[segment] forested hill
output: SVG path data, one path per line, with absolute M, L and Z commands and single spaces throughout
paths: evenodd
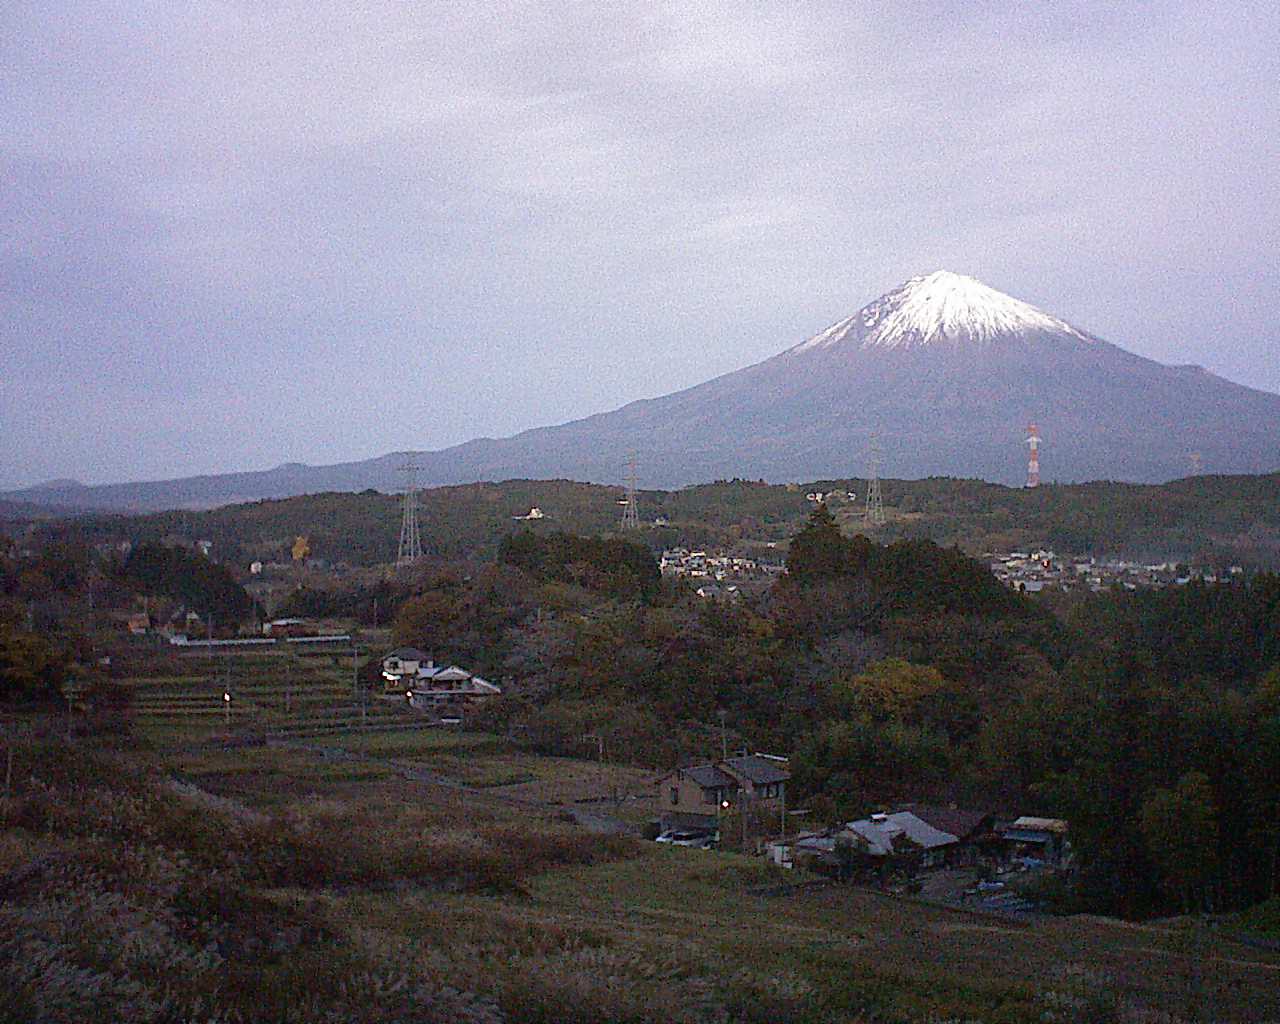
M 1199 476 L 1155 486 L 1104 482 L 1023 489 L 952 478 L 882 482 L 888 524 L 871 532 L 880 541 L 922 537 L 977 553 L 1045 544 L 1065 554 L 1280 567 L 1280 474 L 1253 476 Z M 13 509 L 0 533 L 33 533 L 36 540 L 78 539 L 91 542 L 212 539 L 214 558 L 229 562 L 287 560 L 296 536 L 306 537 L 313 558 L 373 565 L 395 559 L 400 527 L 399 496 L 367 491 L 359 493 L 326 493 L 191 512 L 178 511 L 135 516 L 92 514 L 53 520 L 25 516 Z M 813 508 L 807 495 L 821 490 L 846 532 L 863 529 L 860 516 L 866 481 L 854 479 L 783 486 L 737 480 L 640 494 L 641 537 L 652 547 L 760 545 L 785 544 Z M 615 528 L 620 512 L 618 488 L 563 481 L 511 481 L 427 489 L 420 496 L 423 546 L 439 557 L 493 556 L 504 537 L 521 529 L 596 534 Z M 539 507 L 546 519 L 516 520 Z

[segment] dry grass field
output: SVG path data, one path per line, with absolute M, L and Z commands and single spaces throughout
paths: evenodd
M 435 730 L 342 733 L 234 748 L 200 739 L 203 729 L 140 728 L 135 736 L 62 738 L 56 722 L 34 719 L 16 740 L 13 790 L 0 805 L 0 976 L 9 994 L 0 1021 L 334 1021 L 777 1022 L 864 1021 L 1101 1022 L 1280 1021 L 1280 957 L 1211 937 L 1185 922 L 1143 925 L 1079 917 L 1018 924 L 837 886 L 805 887 L 758 859 L 593 835 L 564 821 L 564 808 L 602 785 L 601 765 L 516 752 L 498 738 Z M 647 784 L 647 773 L 618 770 L 618 786 Z M 405 777 L 406 766 L 436 772 L 442 784 Z

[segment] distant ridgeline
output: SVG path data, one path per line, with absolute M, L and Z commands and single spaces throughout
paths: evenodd
M 1072 555 L 1280 568 L 1280 473 L 1256 476 L 1199 476 L 1155 486 L 1104 482 L 1022 489 L 976 481 L 941 478 L 881 483 L 888 523 L 870 533 L 876 540 L 926 539 L 978 553 L 1042 544 Z M 308 537 L 312 558 L 361 566 L 393 562 L 399 534 L 399 497 L 372 491 L 329 493 L 229 506 L 202 512 L 175 511 L 132 516 L 95 514 L 53 519 L 26 515 L 22 509 L 0 510 L 0 533 L 32 532 L 36 543 L 74 539 L 92 544 L 212 540 L 211 556 L 242 569 L 252 561 L 289 561 L 296 536 Z M 847 479 L 786 486 L 734 480 L 665 491 L 639 492 L 640 529 L 633 537 L 656 551 L 666 547 L 725 547 L 741 544 L 783 544 L 805 521 L 814 504 L 807 495 L 822 493 L 845 533 L 860 532 L 865 480 Z M 495 558 L 504 539 L 526 529 L 543 536 L 556 532 L 596 535 L 617 530 L 619 488 L 566 481 L 515 480 L 428 489 L 419 495 L 424 553 L 441 558 Z M 547 515 L 540 521 L 517 520 L 535 505 Z

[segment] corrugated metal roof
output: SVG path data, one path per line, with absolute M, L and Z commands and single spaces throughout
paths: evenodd
M 894 853 L 894 840 L 902 836 L 924 849 L 933 849 L 959 842 L 956 836 L 933 827 L 910 812 L 898 812 L 887 816 L 882 820 L 864 819 L 848 823 L 847 829 L 866 840 L 871 855 L 888 856 Z
M 1065 820 L 1026 816 L 1015 819 L 1011 828 L 1045 831 L 1064 835 L 1068 830 L 1068 824 Z
M 1005 839 L 1023 842 L 1042 843 L 1050 841 L 1044 830 L 1034 829 L 1020 829 L 1011 827 L 1004 830 L 1001 834 Z

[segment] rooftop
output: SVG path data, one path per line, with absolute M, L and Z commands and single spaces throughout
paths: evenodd
M 755 785 L 766 785 L 786 781 L 791 777 L 785 766 L 786 762 L 759 755 L 746 755 L 726 759 L 720 763 L 730 771 L 747 779 Z

